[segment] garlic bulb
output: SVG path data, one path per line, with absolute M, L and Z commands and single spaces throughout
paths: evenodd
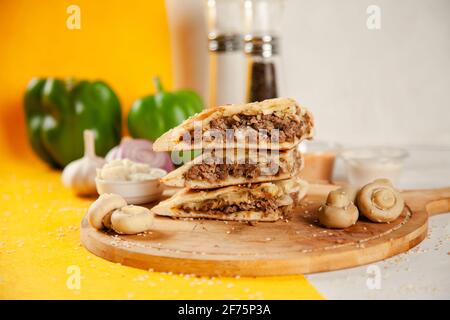
M 93 195 L 97 194 L 95 180 L 97 168 L 101 168 L 106 162 L 103 158 L 96 156 L 95 151 L 95 147 L 94 140 L 95 142 L 94 132 L 91 130 L 84 130 L 84 146 L 85 150 L 83 158 L 74 161 L 68 164 L 64 169 L 62 175 L 62 181 L 65 186 L 73 189 L 76 194 L 81 195 Z

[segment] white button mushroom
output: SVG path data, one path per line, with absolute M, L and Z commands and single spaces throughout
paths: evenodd
M 344 187 L 339 189 L 331 191 L 328 196 L 326 203 L 319 208 L 318 217 L 321 224 L 328 228 L 336 228 L 340 229 L 349 227 L 355 224 L 359 216 L 358 209 L 354 204 L 354 200 L 356 195 L 356 189 L 349 187 Z
M 135 234 L 143 232 L 149 230 L 153 224 L 154 216 L 149 209 L 141 206 L 129 205 L 114 211 L 111 216 L 111 228 L 115 231 L 120 234 Z
M 104 193 L 105 194 L 100 195 L 98 199 L 92 203 L 88 210 L 87 214 L 89 223 L 96 229 L 101 229 L 105 227 L 109 228 L 111 224 L 110 221 L 111 214 L 114 210 L 119 209 L 127 205 L 127 203 L 120 195 Z
M 379 179 L 368 184 L 361 189 L 358 194 L 356 200 L 357 205 L 361 213 L 370 220 L 376 222 L 389 222 L 398 218 L 402 212 L 404 207 L 404 201 L 400 193 L 393 186 L 389 180 L 385 179 Z

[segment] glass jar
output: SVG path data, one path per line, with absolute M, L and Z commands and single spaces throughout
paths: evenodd
M 206 0 L 207 14 L 208 40 L 208 107 L 234 103 L 243 103 L 245 100 L 245 58 L 242 52 L 242 24 L 243 20 L 242 13 L 242 4 L 241 0 Z
M 280 25 L 284 4 L 284 0 L 244 0 L 245 31 L 244 42 L 244 51 L 246 55 L 247 67 L 246 102 L 260 101 L 281 96 L 284 94 L 284 81 L 282 77 L 282 66 L 280 52 Z

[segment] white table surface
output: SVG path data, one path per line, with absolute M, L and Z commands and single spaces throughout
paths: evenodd
M 406 253 L 369 265 L 342 270 L 315 274 L 306 276 L 310 281 L 327 299 L 450 299 L 450 213 L 430 217 L 428 237 L 421 243 Z M 405 164 L 399 187 L 407 189 L 450 187 L 450 148 L 408 147 L 410 155 Z M 335 172 L 335 178 L 341 180 L 346 175 L 342 163 L 338 161 Z

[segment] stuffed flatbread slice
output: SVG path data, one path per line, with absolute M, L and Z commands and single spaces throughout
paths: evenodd
M 161 202 L 150 210 L 155 214 L 179 218 L 203 218 L 225 220 L 252 221 L 275 221 L 283 218 L 288 217 L 295 205 L 306 195 L 307 189 L 307 183 L 297 178 L 273 182 L 268 182 L 243 186 L 232 186 L 210 190 L 201 190 L 197 191 L 189 189 L 183 189 L 170 198 Z
M 260 148 L 280 150 L 290 149 L 297 145 L 301 140 L 311 138 L 314 124 L 312 114 L 304 108 L 299 106 L 293 99 L 285 98 L 276 98 L 253 103 L 229 105 L 206 109 L 202 112 L 189 118 L 175 128 L 171 129 L 156 140 L 153 146 L 155 151 L 189 150 L 199 149 Z
M 208 189 L 234 185 L 263 182 L 282 180 L 291 178 L 299 173 L 303 166 L 303 161 L 300 153 L 296 148 L 284 151 L 270 150 L 266 152 L 260 152 L 253 150 L 241 150 L 233 149 L 228 151 L 214 152 L 206 152 L 170 173 L 162 178 L 162 182 L 168 186 L 177 187 L 185 187 L 193 189 Z

